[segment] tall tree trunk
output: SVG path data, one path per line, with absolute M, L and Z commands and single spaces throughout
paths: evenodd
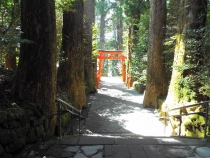
M 63 37 L 62 42 L 62 48 L 63 54 L 61 54 L 62 60 L 60 63 L 58 71 L 58 82 L 61 87 L 67 94 L 68 100 L 69 98 L 72 102 L 73 106 L 74 106 L 80 109 L 86 106 L 86 97 L 85 93 L 84 76 L 84 49 L 83 36 L 84 38 L 83 31 L 83 0 L 78 0 L 74 2 L 73 3 L 73 10 L 75 11 L 64 11 L 63 16 L 63 29 L 62 33 Z
M 131 82 L 128 82 L 128 80 L 127 80 L 127 84 L 131 84 L 128 86 L 131 86 L 134 80 L 134 78 L 132 78 L 132 67 L 136 65 L 132 65 L 132 57 L 131 59 L 133 52 L 134 54 L 135 48 L 134 46 L 136 46 L 138 42 L 138 38 L 137 33 L 139 29 L 137 25 L 139 22 L 140 18 L 141 10 L 140 6 L 142 2 L 142 0 L 135 0 L 133 1 L 126 1 L 124 2 L 127 7 L 124 9 L 127 9 L 127 11 L 125 11 L 128 17 L 130 17 L 130 25 L 128 28 L 128 40 L 127 47 L 128 51 L 127 58 L 126 69 L 126 73 L 127 75 L 131 75 Z
M 122 50 L 123 48 L 123 18 L 121 15 L 117 25 L 117 36 L 118 46 L 118 50 Z
M 137 33 L 139 29 L 134 23 L 133 25 L 128 28 L 128 43 L 127 45 L 128 49 L 126 68 L 126 73 L 128 77 L 127 78 L 127 86 L 129 83 L 129 87 L 132 86 L 133 83 L 135 79 L 132 75 L 133 75 L 132 72 L 132 67 L 136 65 L 133 65 L 132 62 L 132 55 L 133 55 L 135 50 L 134 46 L 137 45 L 138 41 L 137 36 L 138 38 Z M 130 77 L 130 82 L 128 82 L 128 80 Z M 140 15 L 140 12 L 139 13 Z
M 123 48 L 123 24 L 122 19 L 120 19 L 118 24 L 117 27 L 117 36 L 118 46 L 118 50 L 122 50 Z
M 193 61 L 195 61 L 199 64 L 195 67 L 199 67 L 201 62 L 200 61 L 203 57 L 201 49 L 200 48 L 196 46 L 202 45 L 202 39 L 200 36 L 197 40 L 196 45 L 193 49 L 199 56 L 191 54 L 186 55 L 188 51 L 189 52 L 193 50 L 190 48 L 190 44 L 186 41 L 191 36 L 189 33 L 190 30 L 201 29 L 205 26 L 207 5 L 207 0 L 180 0 L 180 8 L 179 12 L 178 25 L 176 41 L 175 53 L 174 58 L 172 75 L 167 97 L 163 105 L 163 109 L 166 109 L 174 107 L 182 101 L 180 97 L 181 89 L 180 80 L 190 74 L 190 76 L 197 75 L 199 75 L 195 73 L 199 73 L 198 69 L 192 74 L 189 69 L 187 70 L 182 69 L 187 60 L 191 60 L 190 62 L 192 65 Z M 202 36 L 202 33 L 199 35 Z
M 104 50 L 105 46 L 105 15 L 101 15 L 100 31 L 100 49 L 103 50 Z
M 164 65 L 163 48 L 163 42 L 165 35 L 166 13 L 166 0 L 159 0 L 157 1 L 151 1 L 150 21 L 149 36 L 149 42 L 147 66 L 147 74 L 146 91 L 143 103 L 144 107 L 147 107 L 158 108 L 157 102 L 160 97 L 166 96 L 167 92 L 168 85 L 167 83 L 165 69 Z
M 132 52 L 133 47 L 132 40 L 133 42 L 132 38 L 133 34 L 132 31 L 133 33 L 133 28 L 131 25 L 128 29 L 128 39 L 127 46 L 127 50 L 128 54 L 127 52 L 126 68 L 126 73 L 127 75 L 131 75 L 131 59 L 132 61 L 131 56 L 131 55 L 133 51 Z M 129 83 L 127 80 L 127 84 L 129 84 Z
M 17 97 L 22 100 L 28 100 L 42 106 L 44 113 L 49 119 L 56 111 L 56 106 L 55 102 L 56 96 L 56 30 L 55 9 L 55 5 L 54 0 L 38 0 L 34 1 L 22 0 L 21 3 L 21 23 L 22 39 L 27 39 L 31 41 L 31 43 L 22 43 L 20 49 L 20 59 L 17 71 L 14 78 L 14 85 L 12 91 L 15 97 Z M 54 134 L 54 130 L 56 121 L 56 117 L 53 117 L 51 121 L 50 120 L 49 133 L 50 135 Z
M 100 23 L 100 42 L 99 49 L 104 50 L 105 46 L 105 21 L 106 15 L 104 6 L 103 4 L 102 9 L 100 20 L 101 20 Z M 104 3 L 105 0 L 102 0 L 100 1 Z
M 95 21 L 95 16 L 94 7 L 95 3 L 94 0 L 88 0 L 84 2 L 84 15 L 85 25 L 84 23 L 85 29 L 85 38 L 84 49 L 85 55 L 84 62 L 84 74 L 86 90 L 86 94 L 90 93 L 91 92 L 96 92 L 96 83 L 94 79 L 95 79 L 94 75 L 96 75 L 94 71 L 92 57 L 92 27 Z

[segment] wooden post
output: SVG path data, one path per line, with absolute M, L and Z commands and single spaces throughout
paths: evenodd
M 102 54 L 100 52 L 99 61 L 99 80 L 101 78 L 102 68 L 103 59 L 102 58 Z
M 127 87 L 129 90 L 130 86 L 131 76 L 132 75 L 128 74 L 127 79 Z
M 103 61 L 102 57 L 102 53 L 99 52 L 99 69 L 97 75 L 97 88 L 100 88 L 100 82 L 102 69 L 102 65 Z
M 126 79 L 125 78 L 125 68 L 124 63 L 124 59 L 123 56 L 121 62 L 122 60 L 122 79 L 124 83 Z

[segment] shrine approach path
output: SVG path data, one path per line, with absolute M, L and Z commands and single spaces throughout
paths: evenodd
M 155 111 L 155 109 L 149 108 L 144 108 L 142 102 L 143 104 L 143 94 L 139 94 L 137 91 L 132 88 L 127 88 L 120 77 L 102 77 L 100 83 L 100 87 L 95 95 L 90 95 L 88 101 L 90 105 L 88 115 L 83 126 L 82 131 L 83 134 L 121 135 L 130 135 L 153 136 L 165 136 L 169 134 L 164 134 L 164 127 L 163 123 L 159 121 L 158 115 Z

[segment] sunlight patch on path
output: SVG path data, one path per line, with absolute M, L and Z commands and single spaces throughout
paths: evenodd
M 126 133 L 137 134 L 145 136 L 166 136 L 170 135 L 170 131 L 164 135 L 164 127 L 163 123 L 158 120 L 158 114 L 154 114 L 154 109 L 147 108 L 143 108 L 143 96 L 137 92 L 132 88 L 128 89 L 123 83 L 121 78 L 111 77 L 101 77 L 101 87 L 98 91 L 98 100 L 96 99 L 95 104 L 97 105 L 91 107 L 90 117 L 87 122 L 87 126 L 92 133 L 110 133 L 121 134 Z M 104 97 L 102 98 L 99 97 Z
M 126 120 L 124 128 L 132 132 L 133 133 L 142 135 L 147 136 L 164 136 L 164 127 L 162 123 L 158 121 L 158 117 L 154 116 L 155 115 L 147 111 L 144 112 L 140 111 L 135 111 L 132 113 L 126 114 L 122 114 L 119 119 Z
M 136 103 L 141 104 L 143 103 L 143 95 L 142 95 L 135 91 L 132 87 L 128 89 L 122 81 L 123 80 L 119 77 L 102 77 L 101 80 L 103 83 L 101 84 L 106 86 L 106 88 L 103 88 L 103 85 L 101 89 L 98 89 L 98 93 L 108 95 L 112 97 L 119 97 L 124 100 L 128 100 Z M 111 89 L 115 86 L 116 86 L 121 89 Z

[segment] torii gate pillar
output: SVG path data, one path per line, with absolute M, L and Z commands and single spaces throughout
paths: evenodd
M 122 66 L 122 81 L 125 82 L 126 78 L 125 65 L 125 61 L 126 57 L 122 54 L 122 51 L 111 51 L 99 50 L 97 59 L 99 59 L 99 68 L 97 74 L 97 88 L 100 88 L 100 82 L 102 71 L 102 66 L 103 60 L 107 59 L 114 60 L 121 60 Z

